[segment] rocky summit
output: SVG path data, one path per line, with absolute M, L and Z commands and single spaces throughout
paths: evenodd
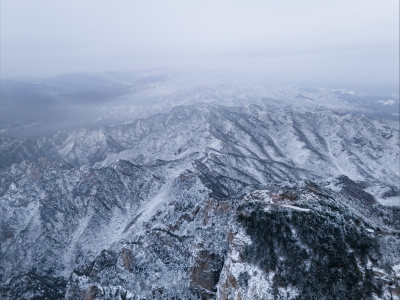
M 400 159 L 398 122 L 387 119 L 376 119 L 359 114 L 341 113 L 319 107 L 307 108 L 301 105 L 223 105 L 210 103 L 176 106 L 167 112 L 121 124 L 60 131 L 51 136 L 20 139 L 2 136 L 0 147 L 0 299 L 319 299 L 400 299 Z

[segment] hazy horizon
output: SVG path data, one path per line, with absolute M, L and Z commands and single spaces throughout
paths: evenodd
M 1 4 L 1 78 L 53 76 L 66 73 L 144 70 L 157 68 L 172 69 L 194 72 L 213 71 L 252 76 L 278 82 L 309 82 L 316 85 L 343 84 L 387 86 L 398 87 L 399 73 L 399 5 L 398 1 L 276 1 L 202 1 L 198 0 L 172 1 L 93 1 L 3 0 Z

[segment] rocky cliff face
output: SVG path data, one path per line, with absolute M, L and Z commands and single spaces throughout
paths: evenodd
M 125 124 L 93 129 L 61 132 L 53 136 L 19 141 L 2 137 L 1 150 L 0 216 L 1 240 L 0 273 L 2 298 L 128 299 L 147 298 L 166 299 L 179 298 L 183 299 L 330 298 L 350 299 L 399 297 L 400 256 L 399 215 L 397 208 L 381 205 L 387 203 L 399 203 L 399 131 L 396 122 L 371 119 L 363 116 L 339 114 L 325 109 L 308 110 L 291 106 L 266 106 L 228 107 L 205 104 L 173 108 L 170 112 Z

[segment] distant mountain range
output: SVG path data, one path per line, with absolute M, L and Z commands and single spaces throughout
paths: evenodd
M 350 89 L 289 87 L 285 85 L 269 83 L 260 79 L 256 80 L 232 78 L 216 74 L 195 75 L 191 74 L 156 71 L 131 73 L 113 73 L 89 74 L 83 73 L 64 75 L 50 78 L 17 80 L 0 80 L 0 132 L 7 136 L 20 137 L 51 135 L 62 129 L 96 128 L 100 126 L 116 124 L 150 116 L 159 113 L 166 113 L 173 107 L 179 105 L 191 105 L 195 103 L 204 103 L 234 106 L 242 106 L 253 104 L 264 106 L 270 104 L 302 105 L 311 108 L 316 106 L 332 109 L 338 112 L 362 114 L 376 118 L 399 120 L 399 95 L 389 91 L 373 96 L 365 92 L 369 87 L 359 88 L 355 91 Z

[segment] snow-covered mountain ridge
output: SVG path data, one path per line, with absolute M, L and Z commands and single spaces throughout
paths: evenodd
M 107 166 L 121 158 L 141 164 L 153 161 L 157 159 L 170 161 L 194 155 L 198 158 L 210 159 L 210 165 L 216 159 L 240 165 L 240 160 L 246 160 L 247 164 L 241 166 L 242 172 L 249 168 L 249 173 L 261 183 L 268 178 L 277 180 L 336 176 L 345 175 L 355 180 L 365 180 L 396 185 L 399 181 L 399 129 L 396 121 L 371 119 L 364 116 L 336 113 L 330 110 L 322 109 L 311 112 L 306 108 L 270 106 L 265 107 L 253 105 L 246 107 L 228 107 L 211 105 L 177 106 L 167 114 L 160 114 L 150 118 L 137 120 L 132 123 L 101 128 L 61 132 L 49 138 L 33 138 L 20 141 L 3 138 L 1 155 L 3 167 L 24 160 L 35 160 L 43 156 L 55 160 L 62 160 L 76 167 L 83 165 Z
M 386 298 L 400 293 L 398 284 L 400 263 L 399 212 L 396 207 L 384 207 L 380 203 L 400 203 L 399 181 L 400 177 L 399 129 L 396 121 L 376 120 L 364 116 L 338 113 L 323 108 L 310 110 L 305 107 L 276 105 L 222 106 L 210 104 L 174 107 L 170 112 L 120 125 L 61 132 L 47 138 L 32 138 L 20 141 L 2 137 L 1 146 L 1 264 L 2 297 L 31 298 L 39 296 L 50 298 L 80 299 L 193 298 L 245 299 L 277 297 L 286 298 L 306 297 L 349 298 L 355 299 L 372 296 Z M 326 271 L 326 280 L 316 276 Z M 319 292 L 312 287 L 320 284 Z

